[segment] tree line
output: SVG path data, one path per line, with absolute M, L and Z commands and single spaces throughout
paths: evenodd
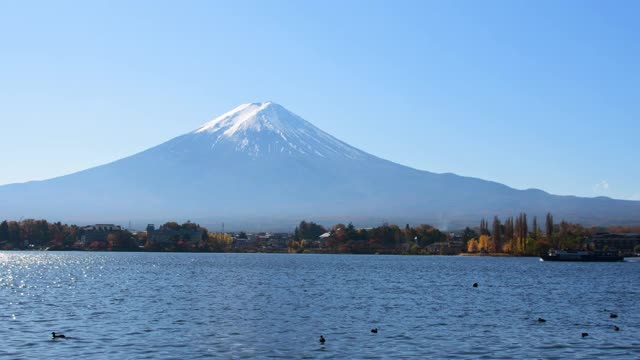
M 384 224 L 380 226 L 366 229 L 357 229 L 351 224 L 337 224 L 330 228 L 326 228 L 316 223 L 303 221 L 295 228 L 293 237 L 289 245 L 289 252 L 318 252 L 372 254 L 376 253 L 393 254 L 438 254 L 438 247 L 430 247 L 447 242 L 454 250 L 459 243 L 462 247 L 460 252 L 494 254 L 500 254 L 536 256 L 546 252 L 550 249 L 578 250 L 589 248 L 588 238 L 597 233 L 612 232 L 622 233 L 640 232 L 640 226 L 587 227 L 563 220 L 556 222 L 552 213 L 547 213 L 542 224 L 535 215 L 531 218 L 523 212 L 515 216 L 502 219 L 496 215 L 490 223 L 486 218 L 481 219 L 478 227 L 467 227 L 461 231 L 444 232 L 429 225 L 420 225 L 412 228 L 407 224 L 404 228 L 394 225 Z M 317 238 L 322 234 L 326 235 L 321 239 Z
M 1 221 L 0 226 L 0 250 L 23 250 L 27 249 L 48 250 L 81 250 L 114 251 L 191 251 L 214 252 L 231 251 L 233 243 L 233 239 L 229 234 L 213 233 L 197 224 L 188 221 L 182 224 L 174 222 L 168 222 L 160 226 L 159 231 L 184 230 L 196 230 L 204 232 L 202 238 L 197 241 L 190 241 L 187 237 L 174 236 L 161 244 L 154 243 L 147 232 L 131 232 L 125 229 L 104 231 L 102 237 L 82 242 L 83 235 L 87 235 L 92 231 L 76 225 L 69 225 L 58 222 L 50 223 L 45 220 L 26 219 L 21 221 Z
M 324 252 L 329 253 L 380 254 L 429 254 L 440 253 L 437 246 L 444 243 L 452 251 L 460 247 L 460 252 L 479 253 L 501 253 L 515 255 L 538 255 L 550 249 L 583 249 L 587 247 L 586 239 L 597 232 L 640 232 L 640 227 L 593 227 L 589 228 L 562 220 L 557 224 L 552 214 L 548 213 L 541 224 L 535 215 L 531 220 L 525 212 L 515 217 L 500 218 L 496 215 L 491 222 L 481 218 L 479 227 L 469 228 L 453 232 L 445 232 L 426 224 L 416 226 L 387 224 L 369 228 L 356 228 L 351 222 L 347 225 L 340 223 L 328 228 L 312 222 L 302 220 L 292 233 L 283 238 L 283 247 L 278 249 L 271 248 L 264 240 L 257 240 L 248 246 L 240 247 L 235 246 L 235 240 L 247 240 L 247 233 L 241 232 L 233 236 L 223 233 L 214 233 L 199 225 L 188 221 L 184 223 L 168 222 L 159 227 L 158 231 L 178 231 L 162 242 L 157 242 L 146 232 L 133 233 L 125 229 L 110 231 L 100 240 L 80 241 L 90 231 L 82 227 L 43 220 L 28 219 L 20 221 L 1 221 L 0 226 L 0 250 L 42 249 L 55 250 L 155 251 L 240 252 L 255 251 Z M 203 235 L 197 239 L 190 239 L 189 231 L 200 231 Z
M 581 225 L 568 222 L 563 220 L 556 224 L 552 213 L 547 213 L 544 220 L 544 225 L 540 226 L 536 215 L 529 223 L 527 213 L 521 213 L 515 217 L 508 217 L 503 220 L 495 215 L 489 230 L 489 222 L 485 219 L 481 219 L 478 237 L 475 237 L 467 242 L 467 251 L 471 253 L 503 253 L 517 255 L 538 255 L 551 249 L 586 249 L 588 245 L 585 240 L 593 234 L 612 229 L 595 227 L 587 228 Z M 614 227 L 613 230 L 620 231 L 634 230 L 631 228 Z
M 412 228 L 407 224 L 404 228 L 394 225 L 384 224 L 377 227 L 356 229 L 352 222 L 347 225 L 340 223 L 335 225 L 328 229 L 315 223 L 303 221 L 295 228 L 293 238 L 289 244 L 289 252 L 319 252 L 365 254 L 429 254 L 428 246 L 438 242 L 445 242 L 449 240 L 449 235 L 430 225 L 420 225 Z M 325 238 L 319 239 L 321 234 L 326 234 Z
M 26 219 L 21 221 L 9 221 L 5 220 L 0 223 L 0 246 L 3 250 L 24 249 L 31 247 L 41 248 L 46 247 L 67 248 L 71 248 L 79 237 L 82 231 L 78 226 L 63 224 L 59 222 L 50 223 L 45 220 Z

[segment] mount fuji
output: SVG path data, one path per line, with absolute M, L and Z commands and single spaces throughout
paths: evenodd
M 360 225 L 373 225 L 386 221 L 403 223 L 428 223 L 444 229 L 476 224 L 482 217 L 511 216 L 523 211 L 540 217 L 550 210 L 556 217 L 585 224 L 627 224 L 640 222 L 640 202 L 552 195 L 540 190 L 517 190 L 498 183 L 450 174 L 438 174 L 406 167 L 377 157 L 355 148 L 326 133 L 274 102 L 243 104 L 188 133 L 142 152 L 108 164 L 53 179 L 0 186 L 0 219 L 27 217 L 79 223 L 113 222 L 120 223 L 132 221 L 139 226 L 151 222 L 188 219 L 205 224 L 228 223 L 232 229 L 274 230 L 287 229 L 304 219 L 325 223 L 352 221 Z

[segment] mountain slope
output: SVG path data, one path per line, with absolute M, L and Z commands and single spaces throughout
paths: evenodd
M 521 211 L 540 216 L 551 210 L 559 218 L 586 224 L 633 223 L 640 221 L 640 202 L 596 198 L 592 199 L 551 195 L 539 190 L 516 190 L 497 183 L 449 174 L 437 174 L 405 167 L 363 152 L 333 137 L 277 104 L 267 102 L 242 105 L 189 133 L 137 154 L 105 165 L 50 180 L 10 185 L 0 187 L 0 218 L 36 217 L 73 222 L 124 222 L 130 219 L 138 223 L 189 219 L 212 224 L 224 221 L 240 228 L 285 228 L 304 218 L 328 222 L 349 220 L 365 225 L 383 221 L 426 222 L 442 227 L 475 224 L 482 217 L 513 215 Z

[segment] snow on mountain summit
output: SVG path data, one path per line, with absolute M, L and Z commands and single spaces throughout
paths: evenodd
M 363 158 L 369 155 L 343 142 L 324 132 L 305 120 L 276 103 L 268 102 L 243 104 L 203 125 L 193 132 L 193 134 L 208 135 L 212 138 L 212 148 L 225 143 L 230 143 L 234 145 L 235 151 L 247 153 L 254 158 L 266 153 L 296 154 L 309 155 L 331 158 L 336 156 L 357 159 Z
M 280 128 L 284 125 L 279 121 L 279 117 L 275 109 L 280 106 L 271 102 L 266 102 L 262 103 L 251 103 L 243 104 L 224 114 L 205 124 L 194 132 L 199 133 L 205 132 L 212 133 L 216 133 L 224 129 L 223 136 L 232 137 L 236 132 L 251 129 L 259 132 L 263 127 L 270 128 Z

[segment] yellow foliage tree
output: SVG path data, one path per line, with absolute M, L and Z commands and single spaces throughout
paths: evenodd
M 206 250 L 211 251 L 223 251 L 231 248 L 233 244 L 233 239 L 230 235 L 223 233 L 215 233 L 209 232 L 208 235 L 207 240 L 200 244 L 200 247 Z
M 491 240 L 489 236 L 487 235 L 481 235 L 479 238 L 478 243 L 478 247 L 480 251 L 484 250 L 485 251 L 489 251 L 491 246 L 490 242 Z
M 467 252 L 472 253 L 474 253 L 478 251 L 478 242 L 476 239 L 472 239 L 468 241 L 467 246 Z

